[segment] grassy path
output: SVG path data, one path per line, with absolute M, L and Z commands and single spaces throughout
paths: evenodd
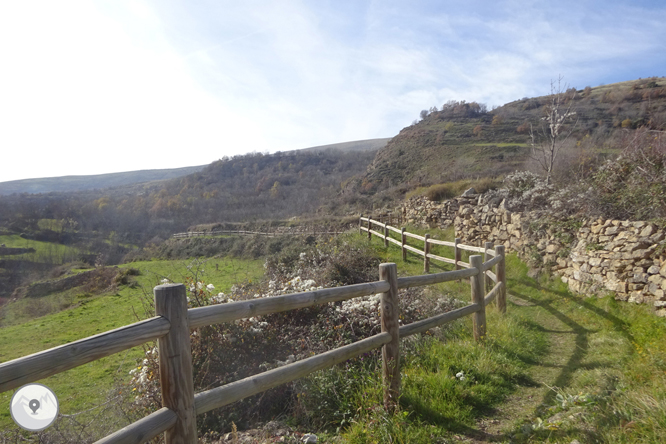
M 507 257 L 508 306 L 506 315 L 499 314 L 493 304 L 487 308 L 488 325 L 486 338 L 478 343 L 471 340 L 471 323 L 468 318 L 457 321 L 437 340 L 424 340 L 425 345 L 404 360 L 400 415 L 389 417 L 376 414 L 360 414 L 355 423 L 341 438 L 341 442 L 354 444 L 389 443 L 543 443 L 662 443 L 666 433 L 666 319 L 655 317 L 653 307 L 617 302 L 612 295 L 591 296 L 571 294 L 559 278 L 543 275 L 535 280 L 528 275 L 528 267 L 513 254 Z M 410 257 L 403 263 L 397 248 L 379 249 L 385 262 L 395 262 L 405 275 L 421 274 L 421 259 Z M 445 283 L 437 288 L 438 293 L 469 301 L 467 284 Z M 431 229 L 433 236 L 443 234 Z
M 531 424 L 533 419 L 538 416 L 540 408 L 545 405 L 551 405 L 556 395 L 555 388 L 566 388 L 573 372 L 580 362 L 581 353 L 587 344 L 584 328 L 551 312 L 541 303 L 526 297 L 518 297 L 509 293 L 508 298 L 509 307 L 540 325 L 548 343 L 548 352 L 538 361 L 525 361 L 529 366 L 527 373 L 534 384 L 522 386 L 519 391 L 509 396 L 505 402 L 497 408 L 492 416 L 478 420 L 478 427 L 486 436 L 485 441 L 510 439 L 510 433 L 521 424 Z
M 523 385 L 493 410 L 492 414 L 477 420 L 477 431 L 460 438 L 469 442 L 537 442 L 570 443 L 574 438 L 580 442 L 661 442 L 666 424 L 664 413 L 664 353 L 663 340 L 666 324 L 663 319 L 656 318 L 647 307 L 617 303 L 611 296 L 601 298 L 570 294 L 560 280 L 545 277 L 535 280 L 527 277 L 525 266 L 514 258 L 511 262 L 508 289 L 508 308 L 511 314 L 542 333 L 548 344 L 546 352 L 537 360 L 523 359 L 531 384 Z

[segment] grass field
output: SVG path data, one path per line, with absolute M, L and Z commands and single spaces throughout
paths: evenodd
M 93 335 L 135 322 L 145 317 L 144 302 L 150 303 L 152 296 L 152 288 L 165 278 L 181 283 L 187 275 L 197 274 L 199 279 L 214 285 L 217 291 L 228 291 L 233 284 L 261 278 L 263 274 L 263 261 L 258 260 L 250 261 L 227 258 L 210 260 L 166 261 L 137 262 L 121 266 L 136 268 L 142 273 L 136 277 L 136 285 L 120 287 L 117 292 L 83 298 L 74 297 L 73 304 L 68 309 L 0 329 L 0 363 Z M 125 380 L 129 370 L 136 365 L 136 360 L 142 356 L 142 348 L 136 348 L 125 352 L 110 356 L 40 381 L 54 390 L 59 399 L 62 414 L 72 414 L 103 403 L 114 384 L 114 379 Z M 7 407 L 0 409 L 0 430 L 14 426 Z M 8 406 L 13 392 L 0 393 L 0 405 Z M 60 296 L 52 295 L 47 297 L 56 298 Z
M 591 297 L 570 294 L 560 280 L 546 276 L 532 279 L 525 264 L 510 254 L 507 259 L 508 305 L 506 316 L 498 313 L 492 305 L 487 308 L 488 324 L 486 337 L 478 343 L 471 339 L 471 319 L 467 317 L 429 335 L 402 341 L 402 395 L 398 411 L 390 416 L 382 410 L 381 369 L 338 366 L 312 375 L 312 386 L 323 389 L 317 396 L 331 415 L 332 430 L 317 431 L 321 442 L 350 443 L 412 443 L 487 442 L 520 443 L 543 442 L 569 444 L 575 439 L 582 443 L 659 443 L 666 432 L 666 359 L 666 322 L 654 316 L 648 307 L 617 302 L 611 296 Z M 0 329 L 0 357 L 2 361 L 134 321 L 133 309 L 140 310 L 143 291 L 123 286 L 117 294 L 101 296 L 73 308 L 22 324 Z M 132 351 L 92 363 L 42 382 L 56 389 L 65 413 L 80 411 L 100 403 L 113 386 L 113 377 L 124 377 L 141 352 Z M 142 272 L 138 279 L 148 290 L 165 277 L 175 281 L 203 269 L 203 280 L 224 292 L 236 281 L 256 279 L 262 274 L 261 261 L 248 262 L 216 259 L 205 263 L 188 261 L 159 261 L 128 264 Z M 386 247 L 374 236 L 371 244 L 383 262 L 396 262 L 401 275 L 423 274 L 423 258 L 410 253 L 403 263 L 399 247 Z M 435 285 L 433 292 L 468 302 L 471 294 L 466 281 Z M 419 234 L 430 233 L 432 237 L 449 240 L 453 232 L 410 229 Z M 367 243 L 367 236 L 352 234 L 351 243 Z M 433 261 L 431 272 L 451 269 L 451 265 L 438 265 Z M 11 425 L 9 415 L 0 416 L 0 427 Z M 449 248 L 439 247 L 435 254 L 451 257 Z M 347 418 L 336 431 L 335 418 Z M 1 403 L 8 404 L 10 394 L 4 393 Z
M 9 248 L 31 248 L 35 250 L 34 252 L 17 255 L 0 255 L 0 259 L 8 259 L 25 260 L 35 262 L 46 262 L 56 264 L 72 261 L 79 255 L 79 250 L 69 246 L 48 242 L 26 239 L 14 234 L 15 235 L 0 235 L 0 244 L 4 244 Z

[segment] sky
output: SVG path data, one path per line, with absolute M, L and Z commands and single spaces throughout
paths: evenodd
M 666 74 L 666 1 L 627 1 L 451 0 L 447 1 L 283 0 L 278 1 L 232 0 L 7 0 L 0 2 L 0 182 L 30 178 L 81 175 L 208 164 L 223 157 L 252 152 L 275 152 L 357 140 L 392 137 L 419 117 L 420 111 L 454 100 L 478 101 L 491 108 L 514 100 L 549 94 L 551 80 L 562 76 L 569 86 L 581 88 Z

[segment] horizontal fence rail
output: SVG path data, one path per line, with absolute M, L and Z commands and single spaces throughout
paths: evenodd
M 388 333 L 381 333 L 369 338 L 290 364 L 216 388 L 196 394 L 195 399 L 196 413 L 200 414 L 232 403 L 244 398 L 270 389 L 285 383 L 291 382 L 316 371 L 328 368 L 374 349 L 378 348 L 392 340 L 392 336 Z
M 142 344 L 163 336 L 167 333 L 170 327 L 170 321 L 162 317 L 155 317 L 150 319 L 109 331 L 90 337 L 0 364 L 0 392 L 17 388 L 25 384 L 54 375 L 87 363 Z
M 197 442 L 195 419 L 198 415 L 335 365 L 374 349 L 382 348 L 382 367 L 385 408 L 391 412 L 395 409 L 400 390 L 399 339 L 424 332 L 466 316 L 472 316 L 474 337 L 478 340 L 486 334 L 485 307 L 496 299 L 499 312 L 506 310 L 505 254 L 503 245 L 493 248 L 488 242 L 484 248 L 461 245 L 459 239 L 452 242 L 429 239 L 429 235 L 419 236 L 388 224 L 360 216 L 360 231 L 382 238 L 388 248 L 391 243 L 402 247 L 404 257 L 406 250 L 423 256 L 426 264 L 432 259 L 455 265 L 455 270 L 417 276 L 398 277 L 396 264 L 380 264 L 380 281 L 187 309 L 186 287 L 180 283 L 155 286 L 156 317 L 28 356 L 0 364 L 0 393 L 153 340 L 158 339 L 160 374 L 163 408 L 96 442 L 100 444 L 146 442 L 163 433 L 167 444 Z M 191 330 L 204 326 L 367 296 L 381 294 L 381 333 L 329 351 L 218 387 L 194 394 L 193 385 L 190 334 Z M 399 326 L 399 289 L 431 285 L 470 278 L 472 304 L 406 325 Z M 455 248 L 453 259 L 429 253 L 429 244 Z M 484 254 L 469 257 L 469 263 L 462 262 L 460 254 L 462 250 Z M 424 248 L 420 249 L 406 244 L 407 237 L 424 242 Z M 486 295 L 486 280 L 495 284 Z M 389 231 L 400 234 L 400 240 L 389 237 Z M 373 224 L 381 230 L 371 229 Z
M 217 230 L 213 231 L 202 231 L 198 232 L 194 231 L 190 232 L 176 233 L 171 236 L 175 238 L 184 238 L 223 235 L 256 235 L 272 237 L 287 235 L 338 235 L 344 233 L 341 231 L 336 231 L 290 230 L 262 231 L 238 230 Z
M 381 281 L 376 282 L 329 288 L 300 293 L 249 300 L 189 309 L 188 314 L 190 329 L 218 323 L 228 322 L 240 319 L 286 311 L 300 308 L 304 308 L 319 304 L 344 300 L 381 293 L 388 290 L 388 283 Z

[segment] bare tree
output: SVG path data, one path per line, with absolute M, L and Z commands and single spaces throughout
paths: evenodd
M 576 93 L 567 94 L 567 85 L 562 84 L 563 77 L 559 76 L 556 82 L 551 79 L 551 93 L 548 99 L 548 103 L 544 106 L 545 116 L 541 118 L 542 122 L 536 132 L 530 123 L 531 151 L 531 156 L 546 173 L 546 183 L 550 185 L 554 165 L 560 150 L 574 130 L 578 122 L 577 118 L 567 131 L 566 125 L 576 115 L 576 111 L 572 109 Z

